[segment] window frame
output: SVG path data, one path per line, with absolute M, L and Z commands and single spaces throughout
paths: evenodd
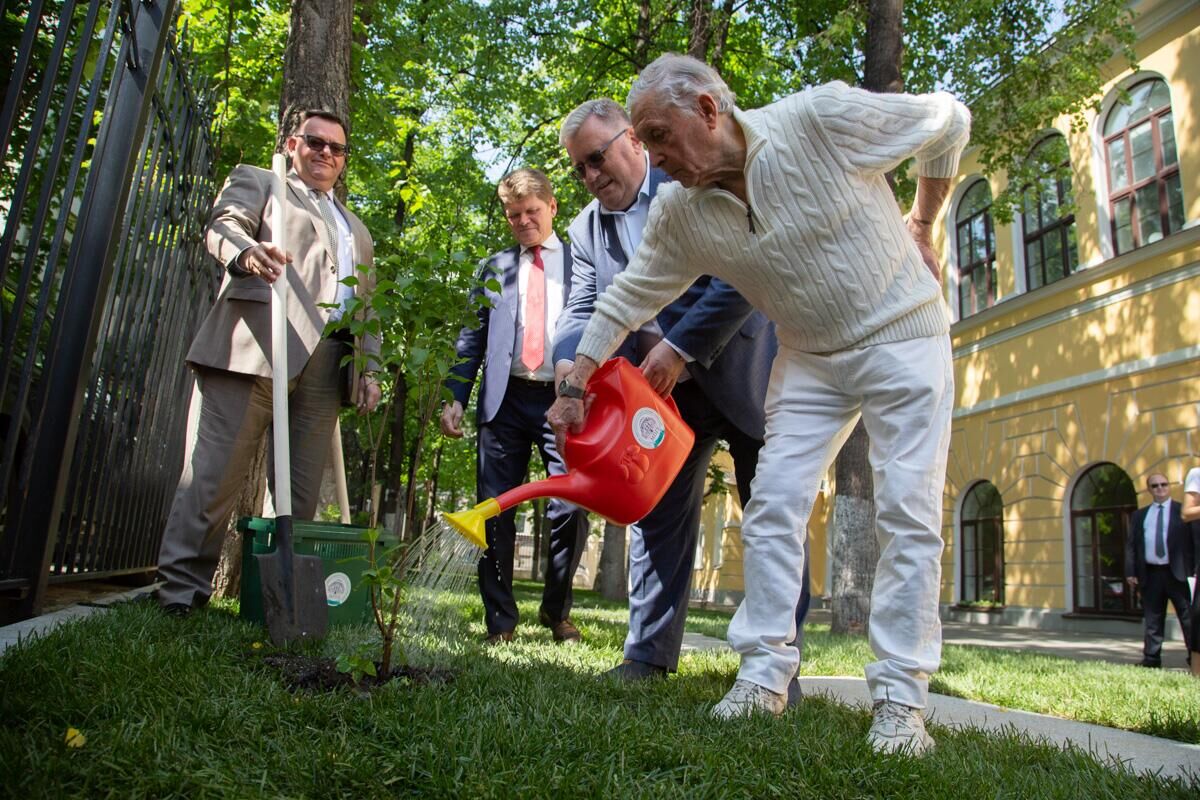
M 994 223 L 990 212 L 994 201 L 990 186 L 984 178 L 978 178 L 970 183 L 958 200 L 954 217 L 954 235 L 952 244 L 955 253 L 958 270 L 957 303 L 960 320 L 981 312 L 995 305 L 997 300 L 996 285 L 996 240 Z M 974 254 L 973 226 L 976 219 L 983 216 L 986 242 L 984 260 L 964 263 L 960 246 L 960 231 L 965 228 L 969 235 L 967 253 Z M 959 219 L 963 206 L 977 185 L 983 185 L 987 191 L 987 204 L 963 220 Z M 976 272 L 982 272 L 987 282 L 986 303 L 983 307 L 974 307 L 976 294 L 974 277 Z M 971 278 L 971 311 L 964 306 L 963 285 L 967 277 Z
M 1142 607 L 1136 592 L 1132 591 L 1125 581 L 1125 558 L 1126 546 L 1132 530 L 1132 518 L 1137 509 L 1136 498 L 1132 504 L 1096 506 L 1078 509 L 1074 507 L 1074 499 L 1088 473 L 1110 465 L 1120 470 L 1120 467 L 1110 462 L 1100 462 L 1086 469 L 1074 484 L 1068 501 L 1071 554 L 1071 607 L 1074 614 L 1115 617 L 1139 617 L 1142 613 Z M 1112 577 L 1120 582 L 1122 607 L 1118 609 L 1104 608 L 1104 577 L 1100 554 L 1099 529 L 1097 518 L 1102 515 L 1111 515 L 1120 527 L 1120 546 L 1118 550 L 1121 560 Z M 1082 605 L 1080 596 L 1079 571 L 1080 519 L 1088 519 L 1088 546 L 1091 553 L 1091 605 Z M 1129 474 L 1121 470 L 1127 479 Z
M 1157 186 L 1158 218 L 1163 239 L 1175 232 L 1170 226 L 1170 205 L 1167 192 L 1167 181 L 1171 176 L 1181 180 L 1178 153 L 1174 165 L 1164 166 L 1160 118 L 1171 115 L 1173 131 L 1173 104 L 1168 83 L 1160 77 L 1150 76 L 1131 85 L 1125 91 L 1131 93 L 1148 83 L 1162 83 L 1167 90 L 1168 101 L 1165 105 L 1142 116 L 1128 120 L 1123 128 L 1113 134 L 1106 134 L 1104 130 L 1110 117 L 1122 106 L 1115 102 L 1102 117 L 1100 128 L 1103 159 L 1108 195 L 1109 224 L 1114 256 L 1137 249 L 1147 243 L 1141 241 L 1140 210 L 1137 201 L 1138 191 L 1153 184 Z M 1130 133 L 1148 120 L 1150 124 L 1155 167 L 1154 174 L 1138 182 L 1134 182 Z M 1115 192 L 1112 185 L 1113 168 L 1111 144 L 1118 139 L 1122 140 L 1124 154 L 1126 185 Z M 1121 250 L 1118 226 L 1117 205 L 1125 200 L 1129 201 L 1131 245 L 1127 250 Z
M 1004 544 L 1003 515 L 1003 498 L 998 489 L 990 482 L 985 480 L 974 483 L 963 496 L 959 522 L 959 531 L 961 552 L 959 573 L 960 587 L 959 605 L 983 603 L 1001 606 L 1005 604 L 1005 578 L 1003 548 Z M 986 573 L 983 565 L 975 558 L 977 570 L 968 576 L 967 540 L 968 536 L 975 545 L 974 552 L 981 553 L 980 539 L 984 534 L 984 522 L 993 524 L 993 559 L 987 570 L 991 575 L 993 585 L 990 598 L 981 596 L 982 579 Z M 983 486 L 990 486 L 1000 501 L 999 515 L 966 518 L 965 511 L 970 494 Z M 968 597 L 968 587 L 973 587 L 975 596 Z
M 1063 160 L 1053 167 L 1038 173 L 1038 183 L 1025 185 L 1022 194 L 1021 223 L 1021 257 L 1024 261 L 1025 283 L 1026 291 L 1034 291 L 1064 278 L 1079 270 L 1077 238 L 1073 249 L 1071 246 L 1076 218 L 1074 212 L 1059 216 L 1047 225 L 1042 216 L 1042 194 L 1040 180 L 1048 175 L 1052 169 L 1055 174 L 1056 201 L 1059 209 L 1073 203 L 1073 181 L 1069 174 L 1065 177 L 1058 173 L 1071 169 L 1070 153 L 1068 151 Z M 1058 235 L 1064 274 L 1053 280 L 1047 280 L 1045 242 L 1050 236 Z M 1040 227 L 1031 232 L 1028 228 L 1028 214 L 1025 205 L 1030 191 L 1037 189 L 1037 216 Z M 1041 280 L 1035 287 L 1032 277 L 1033 267 L 1028 256 L 1030 245 L 1038 243 L 1041 257 L 1036 268 L 1040 270 Z M 1030 151 L 1030 159 L 1036 158 L 1039 151 L 1055 138 L 1062 140 L 1065 150 L 1066 142 L 1064 135 L 1057 131 L 1042 137 Z M 1075 255 L 1071 259 L 1072 249 Z

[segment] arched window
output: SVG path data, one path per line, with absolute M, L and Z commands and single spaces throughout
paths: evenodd
M 1115 250 L 1119 254 L 1153 242 L 1182 228 L 1185 219 L 1182 192 L 1168 87 L 1161 79 L 1150 79 L 1137 84 L 1129 90 L 1130 104 L 1118 103 L 1109 112 L 1104 125 L 1104 138 L 1109 184 L 1109 199 Z
M 981 603 L 1004 604 L 1003 518 L 1003 502 L 1000 494 L 993 483 L 982 481 L 971 487 L 965 495 L 960 517 L 961 565 L 961 600 L 965 603 Z
M 1026 187 L 1024 195 L 1023 221 L 1027 287 L 1032 290 L 1065 277 L 1077 268 L 1078 260 L 1069 155 L 1065 138 L 1056 134 L 1044 139 L 1036 145 L 1029 157 L 1039 176 L 1035 182 Z
M 1136 509 L 1137 495 L 1131 480 L 1122 469 L 1111 463 L 1104 463 L 1089 469 L 1077 482 L 1071 498 L 1071 527 L 1072 535 L 1075 609 L 1080 612 L 1117 614 L 1137 613 L 1140 607 L 1125 583 L 1125 546 L 1132 514 Z
M 995 301 L 995 257 L 994 232 L 990 211 L 992 199 L 989 186 L 985 181 L 979 180 L 963 194 L 956 213 L 956 237 L 959 273 L 959 318 L 964 318 L 991 306 Z

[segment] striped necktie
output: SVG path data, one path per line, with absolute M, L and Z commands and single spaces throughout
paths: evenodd
M 326 234 L 326 244 L 333 257 L 333 265 L 330 269 L 335 275 L 338 271 L 339 254 L 337 228 L 333 214 L 333 210 L 327 195 L 316 190 L 312 190 L 324 223 Z

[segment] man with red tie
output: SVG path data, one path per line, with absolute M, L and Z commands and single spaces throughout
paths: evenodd
M 444 406 L 440 425 L 446 436 L 463 437 L 462 419 L 479 368 L 484 367 L 477 402 L 477 491 L 479 500 L 495 497 L 525 481 L 532 445 L 536 447 L 549 475 L 563 474 L 565 467 L 544 414 L 556 398 L 551 338 L 571 285 L 571 254 L 552 228 L 557 206 L 550 181 L 539 171 L 523 167 L 502 178 L 497 191 L 517 245 L 488 257 L 480 266 L 470 300 L 479 324 L 462 328 L 455 347 L 460 360 L 445 383 L 454 398 Z M 539 622 L 550 629 L 555 642 L 580 642 L 580 633 L 568 618 L 572 602 L 572 582 L 586 536 L 586 512 L 567 502 L 555 498 L 548 501 L 549 555 Z M 488 645 L 511 641 L 519 618 L 512 587 L 515 540 L 515 508 L 487 521 L 487 548 L 478 565 L 479 586 L 485 610 Z

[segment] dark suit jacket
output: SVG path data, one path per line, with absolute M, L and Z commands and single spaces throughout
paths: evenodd
M 1194 561 L 1193 525 L 1182 521 L 1180 503 L 1172 499 L 1167 513 L 1166 528 L 1168 560 L 1172 575 L 1179 580 L 1185 580 L 1192 575 L 1195 568 Z M 1132 518 L 1132 528 L 1126 542 L 1126 577 L 1138 577 L 1139 582 L 1144 582 L 1146 575 L 1145 550 L 1145 523 L 1147 515 L 1154 505 L 1138 508 Z
M 517 321 L 520 301 L 518 287 L 520 245 L 495 254 L 481 263 L 470 297 L 473 304 L 482 296 L 488 301 L 477 306 L 478 327 L 467 326 L 462 329 L 456 343 L 456 352 L 460 362 L 450 369 L 450 377 L 445 384 L 456 400 L 466 407 L 480 366 L 484 371 L 477 403 L 477 424 L 486 424 L 494 418 L 503 400 L 507 386 L 516 343 Z M 565 304 L 572 281 L 573 260 L 571 248 L 563 242 L 563 298 Z M 500 283 L 499 292 L 485 285 L 492 278 Z
M 727 418 L 752 438 L 763 439 L 765 426 L 764 403 L 771 367 L 777 348 L 773 325 L 730 285 L 711 276 L 703 276 L 676 300 L 661 311 L 655 320 L 668 340 L 696 360 L 688 364 L 688 372 L 714 404 L 725 411 Z M 599 201 L 593 200 L 568 228 L 575 265 L 571 294 L 556 329 L 554 360 L 574 360 L 577 347 L 597 299 L 628 264 L 611 217 L 600 213 Z M 651 167 L 649 189 L 651 200 L 660 185 L 670 180 L 664 171 Z M 628 340 L 616 353 L 629 357 L 631 346 Z

